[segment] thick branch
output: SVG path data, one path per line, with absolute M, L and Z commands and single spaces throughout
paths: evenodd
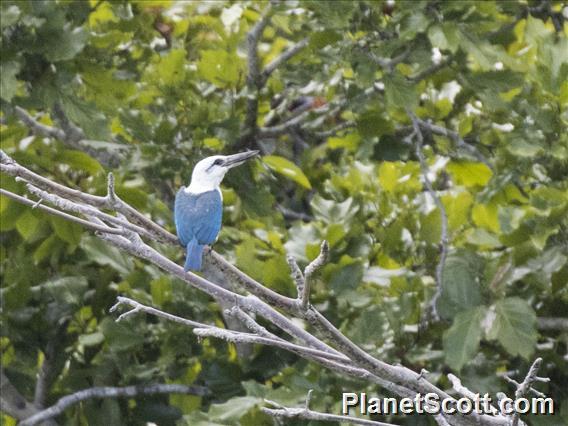
M 26 419 L 19 424 L 21 426 L 32 426 L 57 416 L 64 412 L 67 408 L 82 401 L 95 398 L 114 398 L 123 397 L 132 398 L 145 395 L 166 394 L 180 394 L 207 395 L 207 389 L 196 386 L 189 386 L 177 384 L 155 384 L 151 385 L 143 385 L 120 387 L 95 387 L 79 391 L 61 398 L 56 404 Z
M 39 410 L 31 403 L 26 400 L 14 386 L 4 372 L 4 368 L 0 366 L 0 409 L 1 411 L 18 420 L 22 420 L 36 414 Z M 48 426 L 55 426 L 56 422 L 51 422 L 45 425 Z
M 258 105 L 258 100 L 259 92 L 262 87 L 260 64 L 257 47 L 262 33 L 270 21 L 270 15 L 272 7 L 272 3 L 268 3 L 262 12 L 261 17 L 247 34 L 247 61 L 248 65 L 247 82 L 248 97 L 247 104 L 247 108 L 244 125 L 244 137 L 251 138 L 255 136 L 257 129 Z

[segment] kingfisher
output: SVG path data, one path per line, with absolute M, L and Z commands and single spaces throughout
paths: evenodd
M 199 161 L 193 170 L 189 187 L 182 186 L 175 196 L 174 219 L 178 237 L 181 244 L 186 248 L 187 252 L 184 267 L 184 271 L 193 270 L 198 272 L 201 268 L 204 245 L 210 245 L 215 242 L 221 227 L 223 202 L 220 187 L 221 182 L 229 169 L 242 164 L 246 161 L 258 155 L 259 151 L 254 150 L 226 156 L 221 155 L 211 156 Z

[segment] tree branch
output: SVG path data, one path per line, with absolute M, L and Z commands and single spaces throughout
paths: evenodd
M 262 12 L 260 19 L 259 19 L 248 33 L 246 38 L 247 42 L 247 62 L 248 66 L 247 81 L 247 87 L 248 93 L 247 106 L 244 124 L 244 133 L 243 137 L 246 139 L 253 139 L 257 132 L 258 104 L 259 93 L 262 87 L 262 83 L 260 66 L 260 62 L 257 49 L 259 40 L 264 30 L 270 21 L 272 7 L 272 3 L 268 3 Z
M 305 38 L 287 49 L 281 54 L 268 64 L 265 67 L 261 74 L 260 79 L 262 85 L 264 85 L 270 76 L 277 68 L 290 59 L 298 53 L 309 44 L 309 39 Z
M 423 376 L 401 366 L 390 365 L 371 356 L 352 342 L 311 305 L 304 311 L 298 305 L 297 300 L 283 296 L 263 286 L 236 268 L 214 252 L 207 256 L 228 278 L 232 278 L 239 286 L 254 295 L 245 296 L 224 288 L 190 272 L 184 272 L 182 267 L 168 259 L 144 242 L 136 232 L 122 226 L 122 234 L 98 233 L 99 237 L 128 254 L 148 261 L 171 275 L 180 279 L 212 297 L 262 317 L 294 338 L 299 340 L 301 344 L 291 343 L 279 338 L 274 339 L 244 332 L 245 337 L 236 337 L 239 333 L 222 329 L 214 332 L 223 334 L 223 338 L 265 344 L 274 346 L 283 345 L 307 358 L 334 370 L 378 384 L 398 395 L 411 397 L 419 393 L 433 392 L 442 398 L 449 398 L 448 394 L 427 381 Z M 178 244 L 177 238 L 122 201 L 109 201 L 113 196 L 112 179 L 109 180 L 109 196 L 100 197 L 67 188 L 39 176 L 21 166 L 4 154 L 0 153 L 2 171 L 12 175 L 23 176 L 33 181 L 38 188 L 53 192 L 62 197 L 85 203 L 92 207 L 111 209 L 130 217 L 140 218 L 151 239 L 157 241 L 164 240 L 171 244 Z M 464 416 L 454 416 L 446 418 L 452 426 L 473 424 L 504 425 L 502 420 L 474 414 Z M 321 336 L 333 344 L 336 350 L 307 331 L 295 321 L 279 312 L 277 308 L 288 314 L 305 320 L 315 328 Z M 89 215 L 92 224 L 105 225 L 102 219 Z M 207 325 L 198 332 L 204 335 L 212 333 Z M 127 219 L 118 216 L 122 221 Z
M 433 64 L 429 67 L 407 78 L 409 81 L 416 83 L 434 74 L 438 71 L 444 68 L 450 64 L 449 58 Z
M 2 366 L 0 366 L 0 411 L 1 411 L 18 420 L 23 420 L 35 414 L 39 411 L 34 405 L 26 400 L 14 386 L 6 375 Z M 45 426 L 55 426 L 58 424 L 51 420 L 50 422 L 46 422 Z
M 166 394 L 174 393 L 178 394 L 207 395 L 207 389 L 199 386 L 189 386 L 178 384 L 154 384 L 150 385 L 140 385 L 121 387 L 95 387 L 82 390 L 66 396 L 58 400 L 56 404 L 31 416 L 19 423 L 20 426 L 32 426 L 61 414 L 69 407 L 85 400 L 96 398 L 116 398 L 123 397 L 132 398 L 145 395 Z
M 436 193 L 428 177 L 429 169 L 423 153 L 423 136 L 418 119 L 409 109 L 407 112 L 413 123 L 415 147 L 415 152 L 420 164 L 423 181 L 428 193 L 432 198 L 440 213 L 441 225 L 440 250 L 440 258 L 436 268 L 436 279 L 437 289 L 435 294 L 430 303 L 431 311 L 435 320 L 439 320 L 439 315 L 437 309 L 437 303 L 443 291 L 443 275 L 449 246 L 448 225 L 448 217 L 444 206 L 441 200 Z
M 328 259 L 329 255 L 329 244 L 325 239 L 321 244 L 320 251 L 319 255 L 305 268 L 304 273 L 304 285 L 302 293 L 300 299 L 301 303 L 301 307 L 303 310 L 307 310 L 309 304 L 309 300 L 311 288 L 311 280 L 313 275 L 320 269 L 324 266 Z
M 541 397 L 545 397 L 545 395 L 532 387 L 533 383 L 538 382 L 549 382 L 551 379 L 537 376 L 538 371 L 543 361 L 541 357 L 535 359 L 523 381 L 524 382 L 519 383 L 510 378 L 506 376 L 503 376 L 508 382 L 514 384 L 517 388 L 515 392 L 515 399 L 518 400 L 524 397 L 530 391 L 531 391 Z M 513 426 L 519 426 L 520 416 L 518 412 L 515 412 L 512 417 L 511 424 Z
M 483 155 L 480 151 L 470 144 L 466 143 L 460 136 L 458 132 L 431 123 L 423 120 L 415 116 L 415 118 L 420 127 L 429 131 L 434 134 L 440 135 L 446 137 L 454 142 L 458 148 L 462 148 L 468 152 L 480 162 L 486 165 L 490 170 L 494 171 L 494 168 L 491 164 Z
M 19 106 L 15 106 L 14 110 L 17 117 L 27 126 L 31 129 L 34 134 L 41 136 L 50 137 L 63 141 L 65 140 L 66 136 L 64 131 L 58 128 L 45 125 L 41 123 L 35 119 L 25 110 Z
M 310 390 L 307 395 L 306 399 L 305 406 L 300 408 L 290 408 L 284 407 L 274 401 L 264 400 L 268 403 L 279 408 L 273 409 L 264 407 L 260 408 L 263 412 L 273 417 L 280 418 L 286 418 L 312 420 L 318 421 L 347 422 L 353 424 L 367 426 L 392 426 L 392 424 L 364 419 L 349 416 L 337 415 L 314 411 L 309 408 L 311 397 L 313 390 Z
M 120 229 L 112 228 L 105 226 L 94 224 L 91 222 L 41 204 L 41 199 L 37 202 L 0 188 L 0 194 L 10 198 L 18 202 L 46 212 L 53 215 L 61 217 L 65 219 L 79 224 L 93 231 L 111 234 L 121 234 L 124 232 Z
M 551 330 L 568 331 L 568 318 L 552 317 L 537 317 L 537 328 L 541 330 Z

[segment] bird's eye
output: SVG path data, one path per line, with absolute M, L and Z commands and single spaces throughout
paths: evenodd
M 222 164 L 222 160 L 220 159 L 216 159 L 213 164 L 214 165 L 220 165 Z

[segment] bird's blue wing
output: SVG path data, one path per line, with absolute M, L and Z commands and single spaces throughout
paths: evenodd
M 183 246 L 186 246 L 194 237 L 200 245 L 211 244 L 215 241 L 220 230 L 222 217 L 222 198 L 217 190 L 207 192 L 199 194 L 193 194 L 185 192 L 183 186 L 176 196 L 174 212 L 174 216 L 178 237 Z

